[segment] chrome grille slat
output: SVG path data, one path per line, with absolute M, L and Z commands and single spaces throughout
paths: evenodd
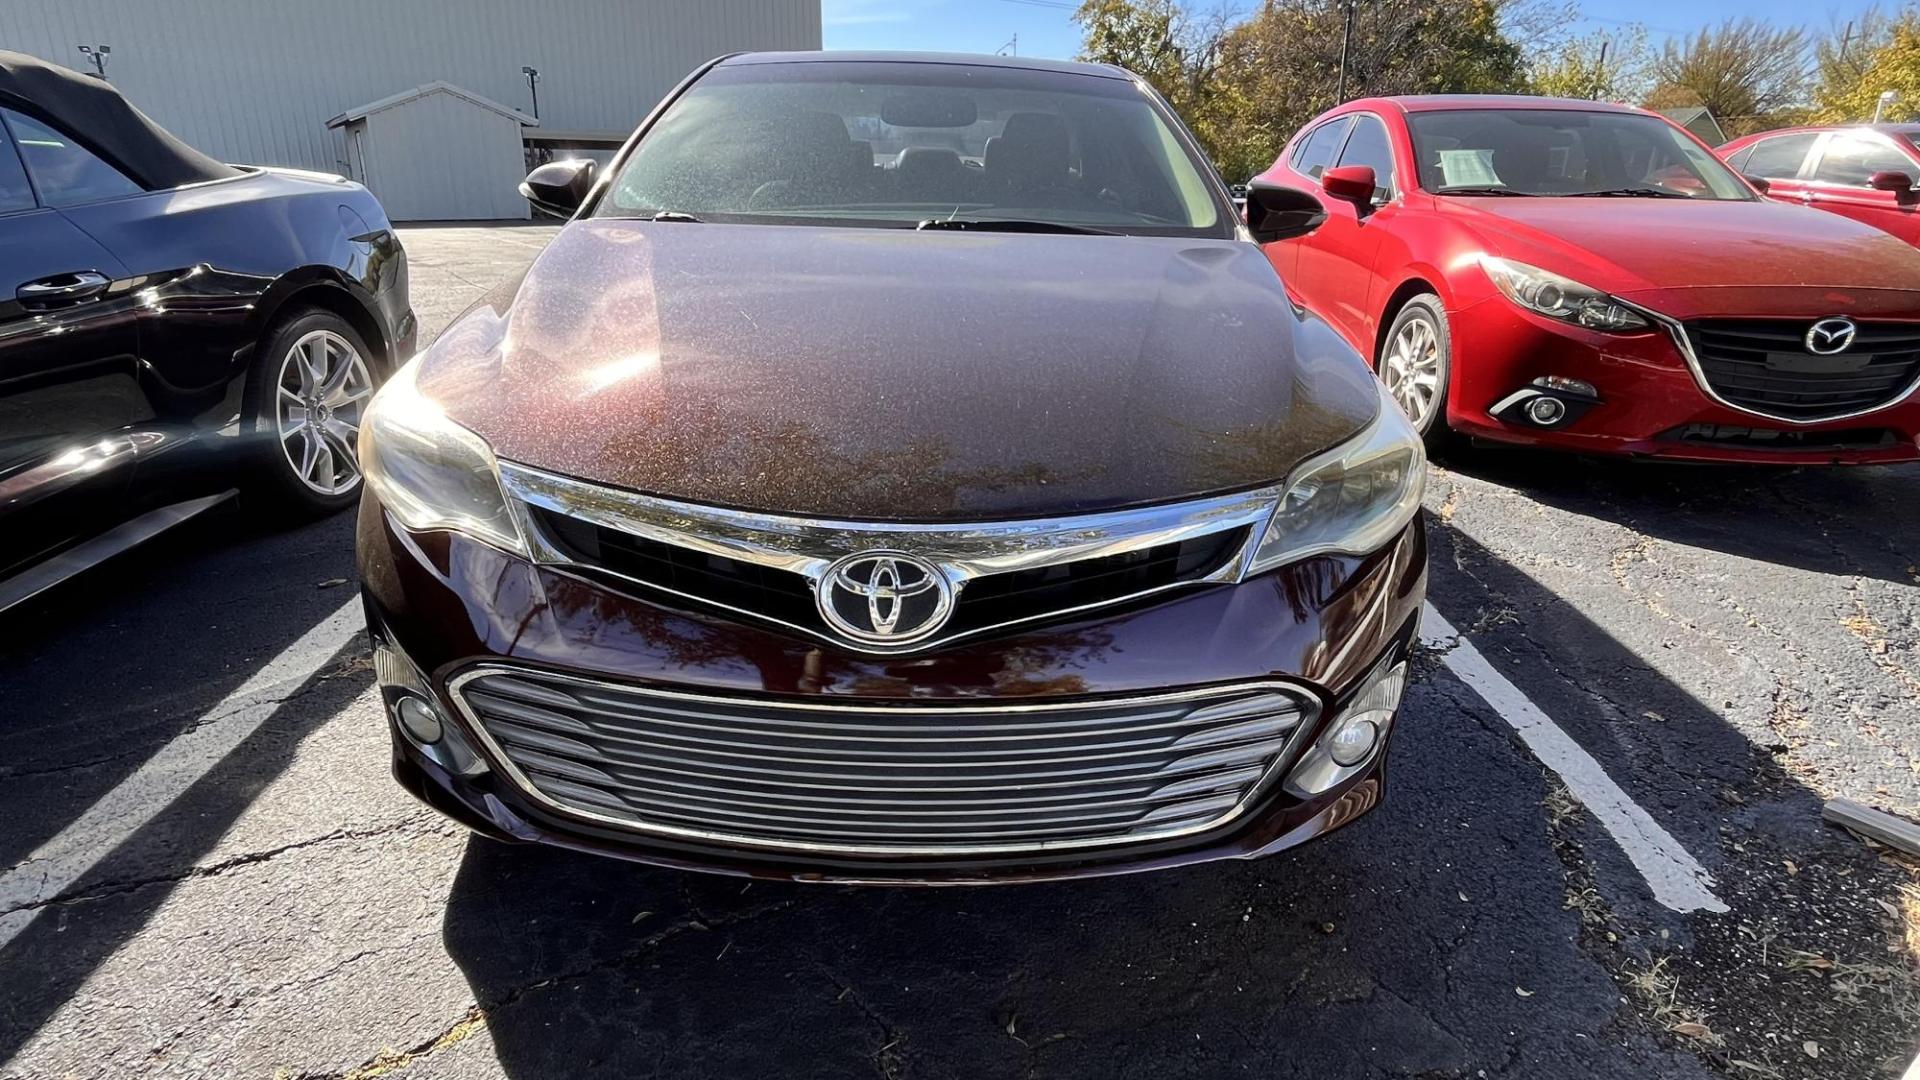
M 984 854 L 1145 842 L 1218 826 L 1236 816 L 1292 754 L 1317 713 L 1317 698 L 1305 688 L 1278 682 L 1111 699 L 1044 700 L 1008 705 L 774 699 L 692 694 L 491 665 L 456 676 L 448 687 L 493 762 L 528 796 L 557 811 L 640 832 L 755 846 L 873 854 Z
M 1810 355 L 1803 339 L 1814 319 L 1703 319 L 1673 326 L 1704 388 L 1727 404 L 1760 415 L 1796 423 L 1810 423 L 1861 415 L 1900 401 L 1920 387 L 1920 332 L 1913 324 L 1857 322 L 1858 332 L 1845 357 L 1834 357 L 1838 368 L 1830 373 L 1775 368 L 1769 361 L 1770 354 Z M 1871 357 L 1857 370 L 1844 370 L 1845 359 L 1860 356 Z

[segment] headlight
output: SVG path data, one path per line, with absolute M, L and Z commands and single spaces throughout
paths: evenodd
M 1399 534 L 1418 511 L 1423 490 L 1426 463 L 1422 441 L 1383 386 L 1379 386 L 1378 414 L 1365 430 L 1345 444 L 1307 462 L 1294 471 L 1256 549 L 1248 574 L 1259 573 L 1311 556 L 1330 553 L 1365 555 L 1379 549 Z
M 387 512 L 410 531 L 451 530 L 523 555 L 527 550 L 501 490 L 493 453 L 479 436 L 448 419 L 439 407 L 419 391 L 415 381 L 418 362 L 406 364 L 375 396 L 362 423 L 359 445 L 360 462 L 369 487 Z
M 1538 314 L 1591 329 L 1620 333 L 1649 327 L 1647 319 L 1611 296 L 1572 280 L 1528 265 L 1484 254 L 1480 260 L 1494 284 L 1512 302 Z

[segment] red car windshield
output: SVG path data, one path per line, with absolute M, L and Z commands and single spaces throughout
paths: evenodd
M 1723 163 L 1664 120 L 1639 114 L 1570 110 L 1488 109 L 1410 113 L 1407 118 L 1417 158 L 1421 187 L 1436 194 L 1556 196 L 1630 196 L 1750 201 L 1754 196 Z

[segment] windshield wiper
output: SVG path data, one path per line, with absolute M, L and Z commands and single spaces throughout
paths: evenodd
M 1038 220 L 937 218 L 922 220 L 914 227 L 918 230 L 984 231 L 1028 233 L 1046 233 L 1100 235 L 1122 235 L 1111 231 L 1092 227 Z
M 1443 195 L 1480 195 L 1526 197 L 1537 197 L 1534 193 L 1497 186 L 1462 185 L 1434 189 L 1434 194 Z
M 1687 199 L 1692 197 L 1680 192 L 1650 187 L 1624 187 L 1620 188 L 1565 193 L 1567 197 L 1638 197 Z
M 680 211 L 662 209 L 649 216 L 648 220 L 659 222 L 682 222 L 701 223 L 705 220 L 692 214 Z

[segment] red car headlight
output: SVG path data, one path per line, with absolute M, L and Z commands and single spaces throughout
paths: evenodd
M 1489 255 L 1482 255 L 1480 261 L 1495 285 L 1510 301 L 1534 313 L 1590 329 L 1612 332 L 1628 332 L 1647 329 L 1650 325 L 1646 318 L 1614 297 L 1573 280 L 1526 264 Z

